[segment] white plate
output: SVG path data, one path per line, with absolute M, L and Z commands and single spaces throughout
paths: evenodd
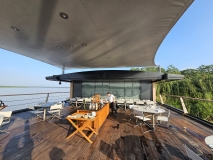
M 209 147 L 213 149 L 213 144 L 209 144 Z

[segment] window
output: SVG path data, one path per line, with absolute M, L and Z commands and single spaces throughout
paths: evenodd
M 109 92 L 110 92 L 118 98 L 135 99 L 139 99 L 140 91 L 140 83 L 138 82 L 127 82 L 121 81 L 119 82 L 83 82 L 82 85 L 82 97 L 91 97 L 95 94 L 100 94 L 102 98 L 105 98 L 108 91 Z

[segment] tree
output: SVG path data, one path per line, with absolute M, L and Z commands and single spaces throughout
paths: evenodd
M 173 65 L 169 65 L 167 68 L 166 72 L 172 74 L 181 74 L 178 68 L 174 67 Z

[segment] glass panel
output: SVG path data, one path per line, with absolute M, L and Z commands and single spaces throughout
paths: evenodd
M 103 93 L 104 91 L 102 98 L 105 99 L 106 99 L 107 95 L 107 92 L 111 91 L 110 90 L 109 82 L 103 82 Z
M 128 99 L 132 99 L 132 94 L 133 90 L 132 89 L 132 84 L 133 86 L 132 82 L 125 82 L 125 98 Z
M 101 94 L 99 95 L 104 96 L 105 95 L 103 87 L 103 83 L 101 82 L 96 82 L 95 94 Z
M 82 83 L 82 97 L 90 97 L 94 95 L 95 93 L 95 83 L 93 82 L 86 82 Z
M 82 97 L 90 97 L 94 95 L 95 94 L 100 94 L 103 99 L 106 98 L 107 94 L 107 92 L 111 92 L 112 94 L 116 96 L 117 100 L 118 98 L 135 99 L 139 99 L 140 91 L 140 83 L 138 82 L 100 82 L 83 82 L 82 85 Z
M 110 82 L 110 91 L 116 98 L 116 99 L 120 98 L 124 98 L 124 82 Z
M 133 90 L 132 94 L 132 98 L 135 99 L 140 99 L 140 83 L 138 82 L 133 82 L 132 90 Z

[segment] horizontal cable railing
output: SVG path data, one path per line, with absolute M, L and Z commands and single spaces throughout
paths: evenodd
M 57 102 L 66 100 L 69 97 L 70 93 L 71 92 L 52 92 L 48 93 L 38 93 L 20 94 L 16 94 L 0 95 L 0 100 L 4 102 L 4 103 L 7 107 L 3 110 L 5 111 L 10 110 L 10 111 L 14 111 L 29 108 L 27 107 L 32 106 L 40 103 L 51 102 Z
M 213 100 L 203 99 L 199 98 L 195 98 L 182 96 L 172 95 L 164 94 L 162 95 L 173 97 L 187 99 L 196 100 L 209 102 L 213 102 Z
M 174 107 L 183 111 L 184 114 L 189 114 L 198 118 L 202 119 L 211 123 L 213 123 L 213 100 L 209 99 L 198 98 L 194 98 L 185 96 L 172 95 L 166 94 L 161 94 L 157 96 L 157 101 L 163 103 L 161 104 L 166 104 L 170 106 Z

